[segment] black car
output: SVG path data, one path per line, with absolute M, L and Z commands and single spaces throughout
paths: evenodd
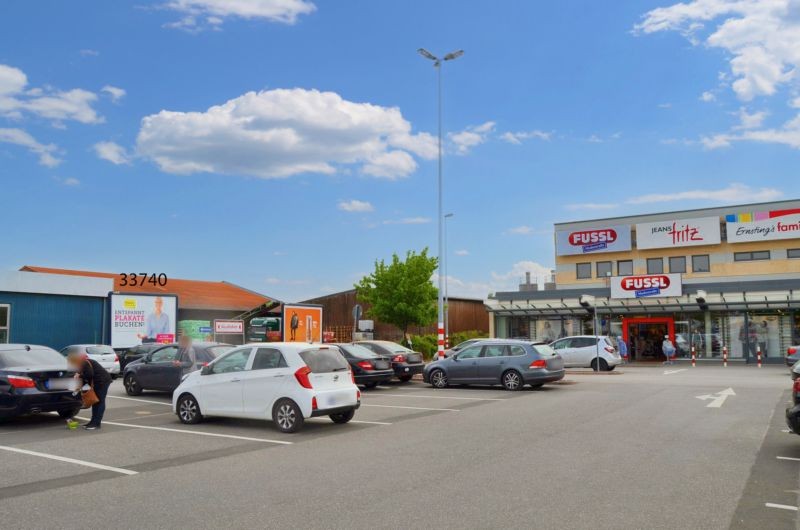
M 146 343 L 137 346 L 117 351 L 120 364 L 120 368 L 123 372 L 126 365 L 132 362 L 140 359 L 156 349 L 164 346 L 164 343 Z
M 422 374 L 424 367 L 423 357 L 422 354 L 409 349 L 399 344 L 388 341 L 360 341 L 355 343 L 364 346 L 391 363 L 395 376 L 401 381 L 405 382 L 410 381 L 414 374 Z
M 786 421 L 787 425 L 792 432 L 796 434 L 800 434 L 800 379 L 796 379 L 793 381 L 792 394 L 792 401 L 786 409 Z
M 12 344 L 0 344 L 0 419 L 7 419 L 18 416 L 46 412 L 56 412 L 63 418 L 71 418 L 80 411 L 82 403 L 79 394 L 73 395 L 74 372 L 68 370 L 65 358 L 54 350 L 43 346 Z
M 178 363 L 179 359 L 178 351 L 179 347 L 177 343 L 161 345 L 137 360 L 127 364 L 123 374 L 123 381 L 127 394 L 133 396 L 140 395 L 143 390 L 153 390 L 171 392 L 180 385 L 185 368 Z M 219 343 L 197 342 L 192 345 L 196 355 L 196 364 L 194 370 L 199 369 L 219 356 L 231 350 L 231 345 Z
M 369 349 L 359 344 L 349 343 L 351 344 L 336 344 L 349 364 L 353 372 L 356 385 L 362 385 L 368 388 L 373 388 L 379 384 L 390 382 L 395 373 L 389 362 Z

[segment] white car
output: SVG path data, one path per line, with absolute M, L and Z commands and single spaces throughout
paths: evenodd
M 59 351 L 65 357 L 74 351 L 86 355 L 97 362 L 111 375 L 112 379 L 117 379 L 121 373 L 119 357 L 112 347 L 107 345 L 89 344 L 79 344 L 68 346 Z
M 308 417 L 329 416 L 334 423 L 347 423 L 353 418 L 355 411 L 360 405 L 361 393 L 355 384 L 349 364 L 337 347 L 299 343 L 256 343 L 238 347 L 215 359 L 201 370 L 187 374 L 173 394 L 173 411 L 184 424 L 198 423 L 205 416 L 217 416 L 272 420 L 281 432 L 291 433 L 299 430 Z
M 623 362 L 612 339 L 606 336 L 581 335 L 562 338 L 551 343 L 551 347 L 563 358 L 565 367 L 590 367 L 597 371 L 598 357 L 599 351 L 599 368 L 603 371 L 610 371 Z

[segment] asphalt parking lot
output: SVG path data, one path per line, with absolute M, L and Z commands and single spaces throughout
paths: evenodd
M 0 424 L 0 510 L 11 520 L 25 520 L 30 528 L 84 528 L 83 520 L 64 516 L 93 510 L 111 526 L 121 528 L 221 527 L 388 528 L 423 526 L 482 528 L 796 528 L 800 473 L 800 437 L 786 433 L 782 415 L 791 382 L 784 367 L 677 367 L 623 367 L 611 374 L 570 373 L 562 383 L 513 393 L 496 388 L 451 388 L 437 391 L 419 382 L 386 386 L 363 392 L 363 405 L 349 425 L 335 425 L 326 418 L 310 420 L 299 434 L 281 434 L 266 422 L 214 418 L 195 426 L 181 425 L 170 411 L 168 395 L 150 392 L 135 398 L 127 397 L 119 381 L 113 384 L 102 431 L 69 431 L 56 415 L 42 415 Z

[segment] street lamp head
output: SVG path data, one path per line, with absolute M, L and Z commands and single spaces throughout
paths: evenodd
M 454 216 L 454 214 L 453 213 L 449 213 L 444 216 L 446 218 L 450 218 Z
M 439 60 L 438 58 L 424 48 L 419 48 L 418 51 L 422 56 L 431 60 L 438 62 Z
M 451 52 L 444 56 L 444 61 L 448 61 L 456 59 L 464 54 L 464 50 L 456 50 L 458 51 Z

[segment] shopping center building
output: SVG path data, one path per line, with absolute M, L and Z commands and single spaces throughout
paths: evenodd
M 517 291 L 496 293 L 487 300 L 492 336 L 550 341 L 560 337 L 593 333 L 595 310 L 598 332 L 624 338 L 635 361 L 661 360 L 661 342 L 667 334 L 677 347 L 679 356 L 689 357 L 693 345 L 700 360 L 721 360 L 724 346 L 731 360 L 754 362 L 760 349 L 766 362 L 782 362 L 788 346 L 800 343 L 800 200 L 785 201 L 570 222 L 554 224 L 555 268 L 551 279 L 541 287 L 528 281 Z M 581 296 L 590 307 L 580 304 Z

